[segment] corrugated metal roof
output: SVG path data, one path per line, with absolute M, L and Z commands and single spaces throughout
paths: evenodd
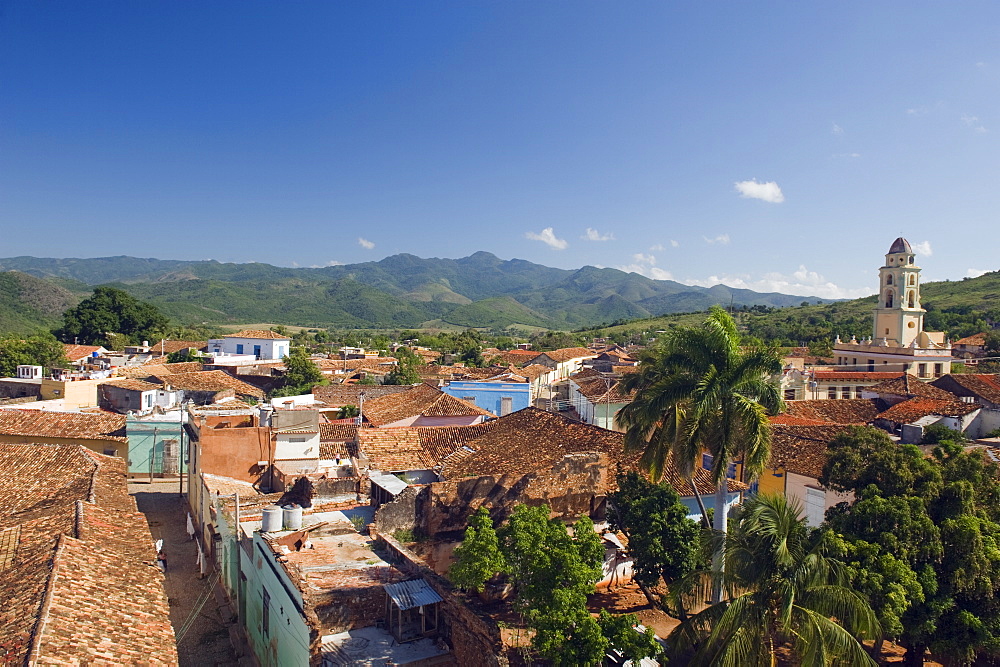
M 393 475 L 370 473 L 369 478 L 370 482 L 379 486 L 389 492 L 394 496 L 402 492 L 408 485 L 406 482 Z
M 439 595 L 423 578 L 391 584 L 382 585 L 386 592 L 401 611 L 444 601 Z

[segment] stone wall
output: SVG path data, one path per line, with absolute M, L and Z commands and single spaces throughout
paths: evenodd
M 478 614 L 461 599 L 448 581 L 434 572 L 421 562 L 420 558 L 408 550 L 388 534 L 373 534 L 387 553 L 386 558 L 402 571 L 410 576 L 424 578 L 428 583 L 443 599 L 440 610 L 441 616 L 441 633 L 450 647 L 458 665 L 482 665 L 488 667 L 506 667 L 510 664 L 505 656 L 499 628 L 492 619 Z

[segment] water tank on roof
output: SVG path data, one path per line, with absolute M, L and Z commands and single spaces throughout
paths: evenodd
M 297 505 L 284 506 L 283 515 L 284 530 L 299 530 L 302 526 L 302 508 Z
M 93 351 L 91 354 L 92 359 L 93 358 L 97 358 L 99 357 L 99 353 L 97 351 Z
M 282 519 L 283 511 L 281 507 L 274 505 L 263 509 L 261 532 L 276 532 L 282 530 Z

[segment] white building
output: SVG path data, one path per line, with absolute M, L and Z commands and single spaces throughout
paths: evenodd
M 882 372 L 905 372 L 923 379 L 937 378 L 949 373 L 952 359 L 950 342 L 946 340 L 943 332 L 928 332 L 923 330 L 924 310 L 920 304 L 919 267 L 914 264 L 915 255 L 907 239 L 897 238 L 889 249 L 884 266 L 880 268 L 880 284 L 877 302 L 874 311 L 873 334 L 868 340 L 842 342 L 838 335 L 833 348 L 836 365 L 851 371 Z
M 217 357 L 248 357 L 252 360 L 280 360 L 289 355 L 290 343 L 290 338 L 271 331 L 261 330 L 244 330 L 236 333 L 227 335 L 219 339 L 212 339 L 208 341 L 208 352 Z

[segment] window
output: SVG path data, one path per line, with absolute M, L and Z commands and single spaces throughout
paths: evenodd
M 147 408 L 151 408 L 153 403 L 153 394 L 148 392 L 145 396 L 145 407 Z
M 785 389 L 784 392 L 784 398 L 786 401 L 795 400 L 795 389 Z
M 258 359 L 261 358 L 261 346 L 259 345 L 254 345 L 253 348 L 253 352 L 254 354 Z
M 927 367 L 926 363 L 919 363 L 918 366 L 918 376 L 923 377 L 925 377 L 927 373 Z
M 831 399 L 836 399 L 837 397 L 837 388 L 833 386 L 832 386 L 828 388 L 828 398 Z
M 242 344 L 237 344 L 236 347 L 236 354 L 243 354 L 244 352 L 244 345 Z
M 891 274 L 887 276 L 886 284 L 888 285 L 892 285 L 893 283 L 893 278 Z
M 934 376 L 937 377 L 941 377 L 942 373 L 943 367 L 941 363 L 935 363 L 934 366 Z
M 289 438 L 289 442 L 292 443 L 304 443 L 306 442 L 306 438 L 302 437 L 291 437 L 293 438 Z
M 501 401 L 500 416 L 504 416 L 511 413 L 512 409 L 512 397 L 501 397 Z
M 117 456 L 117 450 L 115 449 L 103 449 L 103 454 L 107 456 Z
M 841 398 L 844 399 L 850 399 L 851 397 L 851 388 L 846 386 L 841 388 Z
M 270 616 L 270 596 L 266 588 L 263 592 L 263 605 L 261 621 L 261 631 L 264 636 L 269 636 Z
M 887 290 L 885 296 L 885 308 L 893 308 L 893 293 L 891 290 Z
M 862 388 L 861 386 L 857 386 L 856 388 L 855 386 L 855 398 L 859 398 L 858 399 L 862 398 Z
M 475 404 L 475 397 L 473 396 L 463 396 L 462 399 L 464 401 Z
M 857 366 L 857 358 L 852 358 L 852 367 L 856 368 Z
M 909 279 L 908 284 L 912 286 L 913 285 L 915 285 L 915 280 L 916 276 L 912 274 L 909 277 Z
M 871 359 L 867 360 L 868 367 L 868 371 L 870 372 L 874 372 L 875 368 L 875 360 Z
M 911 290 L 908 294 L 908 307 L 910 308 L 914 308 L 915 306 L 915 295 L 913 291 Z

